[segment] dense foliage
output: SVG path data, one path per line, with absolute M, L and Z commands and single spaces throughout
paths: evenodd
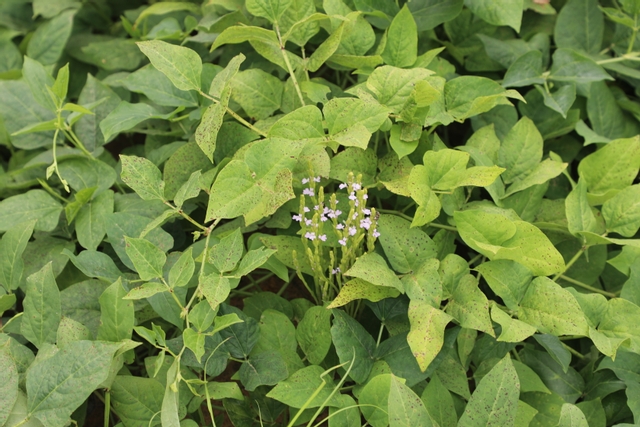
M 216 0 L 173 2 L 134 0 L 1 0 L 0 15 L 0 426 L 239 426 L 422 427 L 531 426 L 592 427 L 640 425 L 640 143 L 640 0 Z

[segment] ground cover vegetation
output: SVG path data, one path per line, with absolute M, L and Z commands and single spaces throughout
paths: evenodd
M 0 426 L 236 426 L 425 427 L 528 426 L 595 427 L 640 425 L 640 129 L 640 0 L 217 0 L 151 3 L 141 0 L 2 0 L 0 12 Z

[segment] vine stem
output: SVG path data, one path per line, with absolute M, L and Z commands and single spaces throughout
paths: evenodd
M 108 389 L 106 390 L 105 391 L 105 399 L 104 420 L 104 427 L 109 427 L 110 425 L 110 405 L 111 407 L 110 400 L 110 390 Z
M 236 119 L 239 122 L 254 132 L 264 137 L 267 137 L 267 134 L 254 126 L 243 118 L 230 108 L 226 105 L 226 112 Z M 215 103 L 219 104 L 221 102 L 202 91 L 198 91 L 201 95 Z
M 610 298 L 614 298 L 618 296 L 613 293 L 596 288 L 579 281 L 563 275 L 560 275 L 560 278 L 565 281 L 592 292 L 599 293 Z
M 282 54 L 283 58 L 288 70 L 295 88 L 298 96 L 301 102 L 302 106 L 306 105 L 298 82 L 287 54 L 280 32 L 279 26 L 276 21 L 274 24 L 280 47 L 280 50 Z
M 583 246 L 573 257 L 568 263 L 566 263 L 564 270 L 558 273 L 554 276 L 552 280 L 555 282 L 559 278 L 563 276 L 565 272 L 567 272 L 575 263 L 582 255 L 588 248 L 587 246 Z
M 181 209 L 176 206 L 173 205 L 169 202 L 165 200 L 164 204 L 171 208 L 175 212 L 194 225 L 198 228 L 203 231 L 207 231 L 207 227 L 203 226 L 187 214 Z

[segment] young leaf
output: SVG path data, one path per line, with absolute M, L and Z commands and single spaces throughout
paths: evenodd
M 121 175 L 123 182 L 129 186 L 144 200 L 164 200 L 164 183 L 159 169 L 150 161 L 145 158 L 132 156 L 121 155 L 122 169 Z
M 149 280 L 162 277 L 163 267 L 166 261 L 166 255 L 161 249 L 146 239 L 132 238 L 125 236 L 125 249 L 135 268 L 142 280 Z
M 414 64 L 417 58 L 418 42 L 418 35 L 416 23 L 406 4 L 394 18 L 387 31 L 387 40 L 382 56 L 386 64 L 398 67 L 408 67 Z
M 52 87 L 54 83 L 54 79 L 41 63 L 26 56 L 24 58 L 23 75 L 32 93 L 34 98 L 40 105 L 53 112 L 56 112 L 56 106 L 53 100 L 47 91 L 47 87 Z
M 21 334 L 39 349 L 48 344 L 53 344 L 56 340 L 56 335 L 61 316 L 61 305 L 60 292 L 56 283 L 51 262 L 49 262 L 40 270 L 27 278 L 26 295 L 23 302 L 24 310 L 24 318 L 21 325 Z
M 500 335 L 496 340 L 500 342 L 521 342 L 535 333 L 537 329 L 533 326 L 519 320 L 511 318 L 508 314 L 503 311 L 494 304 L 491 309 L 491 319 L 502 327 Z
M 171 288 L 186 286 L 192 278 L 195 268 L 195 264 L 192 253 L 192 247 L 190 247 L 183 252 L 178 260 L 170 269 L 168 277 L 168 282 Z
M 212 247 L 209 257 L 212 262 L 220 272 L 227 272 L 233 270 L 242 257 L 244 249 L 243 235 L 240 229 L 235 229 L 233 232 L 221 239 L 220 243 Z
M 520 391 L 520 385 L 517 374 L 509 355 L 507 355 L 490 370 L 481 380 L 470 399 L 458 423 L 459 427 L 503 425 L 503 426 L 514 425 L 517 410 Z
M 597 228 L 597 222 L 587 198 L 587 187 L 584 179 L 580 179 L 575 187 L 565 199 L 565 212 L 568 224 L 569 231 L 574 235 L 582 231 L 594 232 Z
M 372 284 L 364 280 L 358 279 L 353 279 L 343 284 L 343 285 L 335 299 L 326 308 L 336 308 L 347 304 L 352 301 L 360 299 L 366 299 L 373 302 L 376 302 L 386 298 L 394 298 L 400 295 L 400 292 L 396 289 L 385 286 L 380 286 Z
M 123 299 L 127 293 L 120 278 L 104 291 L 99 299 L 101 316 L 97 339 L 105 341 L 118 342 L 124 340 L 131 339 L 135 320 L 134 315 L 134 307 L 132 302 Z
M 230 284 L 228 279 L 217 274 L 213 273 L 211 274 L 200 278 L 199 285 L 204 296 L 209 303 L 212 309 L 216 310 L 220 304 L 226 300 L 230 292 Z
M 201 82 L 202 61 L 199 55 L 194 51 L 188 48 L 174 45 L 158 40 L 151 40 L 137 43 L 140 49 L 149 59 L 153 66 L 171 80 L 171 81 L 178 89 L 187 91 L 192 90 L 200 91 Z

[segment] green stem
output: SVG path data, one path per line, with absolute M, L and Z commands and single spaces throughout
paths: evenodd
M 164 200 L 164 204 L 168 206 L 178 214 L 191 223 L 201 230 L 206 232 L 207 228 L 196 221 L 181 209 L 175 206 L 169 202 Z
M 564 270 L 555 275 L 552 280 L 555 281 L 571 268 L 575 263 L 582 255 L 588 248 L 589 247 L 583 246 L 573 257 L 565 266 Z
M 457 232 L 457 228 L 452 226 L 436 223 L 432 223 L 434 222 L 427 224 L 432 227 L 439 228 L 455 232 Z
M 111 408 L 110 401 L 110 391 L 108 388 L 105 392 L 105 399 L 104 420 L 104 424 L 103 422 L 104 427 L 109 427 L 110 425 L 110 406 Z
M 66 131 L 65 133 L 78 149 L 80 149 L 84 154 L 93 159 L 93 155 L 88 151 L 84 145 L 73 131 L 71 127 L 67 125 L 66 126 Z
M 248 122 L 234 111 L 227 106 L 226 107 L 226 112 L 236 119 L 239 122 L 254 132 L 264 137 L 267 137 L 267 134 L 265 133 Z M 198 92 L 206 98 L 214 102 L 219 104 L 221 102 L 202 91 Z
M 560 274 L 560 278 L 565 281 L 587 290 L 598 293 L 611 298 L 615 298 L 616 294 L 596 288 L 579 281 L 578 281 L 567 276 L 561 275 Z
M 562 343 L 563 346 L 571 353 L 577 357 L 581 359 L 585 359 L 585 356 L 566 344 Z
M 295 88 L 301 103 L 303 107 L 306 105 L 299 85 L 292 66 L 288 57 L 287 52 L 285 47 L 281 36 L 279 27 L 277 23 L 275 23 L 275 29 L 278 39 L 282 55 Z
M 638 19 L 638 13 L 634 14 L 634 20 L 635 26 L 633 27 L 631 39 L 630 39 L 628 48 L 626 53 L 629 54 L 633 51 L 633 49 L 635 41 L 638 31 L 637 23 Z
M 405 219 L 409 221 L 412 221 L 413 219 L 411 216 L 407 215 L 395 210 L 381 209 L 377 209 L 376 208 L 377 212 L 390 214 L 398 216 Z
M 386 323 L 382 322 L 380 327 L 376 343 L 376 349 L 377 349 L 381 341 L 382 336 L 384 331 L 385 324 Z

